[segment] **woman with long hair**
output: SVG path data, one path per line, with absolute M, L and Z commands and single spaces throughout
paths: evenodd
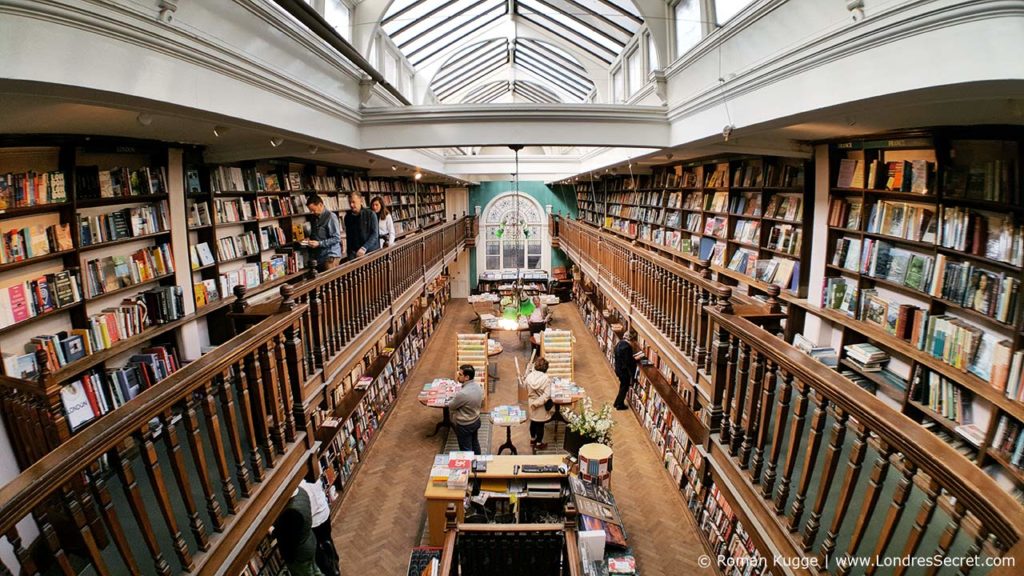
M 390 246 L 394 244 L 396 240 L 395 228 L 393 219 L 389 209 L 381 196 L 373 197 L 370 204 L 371 210 L 377 215 L 380 241 L 382 248 Z

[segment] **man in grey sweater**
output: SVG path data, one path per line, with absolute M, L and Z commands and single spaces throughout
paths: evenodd
M 464 451 L 472 451 L 478 455 L 482 454 L 478 436 L 478 432 L 480 428 L 480 413 L 483 401 L 483 388 L 475 379 L 475 370 L 472 365 L 464 364 L 459 369 L 455 379 L 463 385 L 461 389 L 453 398 L 448 407 L 453 421 L 454 430 L 458 440 L 459 450 Z

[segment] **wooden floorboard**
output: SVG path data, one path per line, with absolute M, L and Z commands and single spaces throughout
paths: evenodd
M 456 333 L 472 331 L 473 312 L 465 300 L 454 300 L 399 398 L 395 408 L 352 485 L 332 528 L 342 559 L 342 575 L 351 576 L 405 574 L 411 549 L 421 541 L 425 509 L 423 493 L 433 456 L 443 448 L 444 433 L 427 439 L 441 412 L 421 406 L 415 397 L 423 382 L 455 373 L 454 342 Z M 693 521 L 631 410 L 615 412 L 613 489 L 642 575 L 661 576 L 703 573 L 696 561 L 703 552 Z M 555 306 L 554 327 L 572 329 L 576 337 L 576 377 L 596 403 L 613 402 L 618 382 L 572 303 Z M 490 397 L 491 406 L 516 402 L 514 357 L 524 366 L 529 357 L 529 344 L 521 341 L 516 333 L 495 333 L 506 350 L 492 359 L 498 366 L 499 381 Z M 527 423 L 513 429 L 512 439 L 521 454 L 530 453 Z M 545 452 L 559 452 L 564 424 L 548 425 L 546 435 L 551 447 Z M 491 439 L 492 452 L 505 440 L 504 429 L 496 427 Z

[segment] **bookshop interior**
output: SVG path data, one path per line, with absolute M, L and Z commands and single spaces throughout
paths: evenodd
M 451 576 L 1024 575 L 1024 0 L 0 0 L 0 575 Z

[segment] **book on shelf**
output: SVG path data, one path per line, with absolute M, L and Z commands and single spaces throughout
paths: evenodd
M 236 270 L 228 272 L 224 272 L 220 274 L 220 285 L 219 294 L 223 297 L 229 297 L 233 292 L 234 287 L 240 285 L 250 289 L 257 287 L 262 280 L 261 275 L 261 265 L 250 262 L 245 264 Z
M 123 209 L 112 212 L 91 216 L 79 216 L 79 237 L 82 246 L 89 246 L 95 244 L 170 231 L 170 218 L 166 200 L 149 205 Z
M 758 260 L 756 251 L 745 248 L 738 248 L 734 253 L 728 264 L 728 268 L 737 272 L 750 275 L 756 269 L 756 265 Z
M 193 270 L 214 264 L 216 261 L 208 242 L 201 242 L 199 243 L 190 245 L 190 257 Z
M 836 244 L 833 252 L 832 265 L 853 271 L 858 271 L 861 254 L 860 239 L 843 237 L 836 239 Z
M 190 201 L 189 206 L 187 224 L 188 228 L 195 228 L 209 226 L 212 224 L 208 203 L 205 201 Z
M 217 217 L 217 222 L 223 224 L 246 221 L 255 219 L 255 213 L 252 202 L 248 200 L 240 198 L 223 199 L 219 198 L 215 200 L 215 209 Z
M 773 258 L 765 260 L 757 260 L 755 271 L 753 275 L 756 279 L 768 284 L 774 284 L 785 290 L 795 291 L 799 285 L 799 262 L 788 258 Z
M 886 201 L 880 201 L 870 208 L 866 231 L 871 233 L 884 235 L 924 243 L 935 243 L 937 235 L 937 223 L 935 207 L 923 204 Z
M 764 211 L 764 217 L 797 222 L 801 220 L 803 216 L 803 199 L 801 195 L 795 194 L 775 194 L 770 199 Z
M 835 349 L 830 346 L 819 346 L 813 343 L 802 334 L 799 333 L 794 336 L 793 346 L 806 354 L 828 366 L 833 367 L 838 366 L 838 355 Z
M 705 211 L 716 212 L 726 212 L 728 208 L 729 193 L 725 191 L 721 191 L 715 192 L 712 195 L 706 196 L 706 202 L 704 208 Z
M 733 240 L 736 241 L 756 245 L 759 243 L 760 229 L 760 221 L 756 220 L 740 220 L 736 222 L 733 235 Z
M 907 192 L 919 194 L 928 194 L 932 187 L 934 164 L 926 160 L 918 159 L 914 160 L 889 161 L 885 165 L 886 174 L 885 185 L 885 190 Z
M 8 327 L 28 320 L 39 315 L 76 304 L 82 300 L 82 291 L 78 276 L 70 270 L 41 275 L 37 278 L 16 283 L 0 289 L 0 327 Z
M 978 162 L 971 162 L 965 165 L 955 162 L 944 169 L 944 196 L 992 202 L 1020 202 L 1020 193 L 1016 185 L 1019 177 L 1019 168 L 1016 161 L 1009 159 L 992 159 Z
M 946 207 L 942 209 L 941 237 L 940 242 L 943 247 L 1018 266 L 1024 265 L 1024 227 L 1015 224 L 1011 214 L 996 214 L 957 207 Z
M 973 423 L 972 393 L 955 382 L 930 369 L 920 366 L 916 366 L 911 382 L 909 398 L 942 417 L 960 424 L 969 424 Z
M 773 224 L 771 229 L 769 230 L 767 246 L 769 249 L 785 253 L 791 255 L 797 256 L 802 248 L 802 228 L 789 224 Z
M 143 167 L 138 169 L 114 168 L 101 170 L 98 166 L 77 166 L 75 170 L 76 195 L 78 199 L 122 198 L 166 194 L 166 175 L 164 167 Z
M 851 230 L 859 230 L 862 211 L 863 201 L 859 199 L 849 198 L 841 198 L 833 197 L 830 202 L 828 225 L 832 227 L 845 228 Z
M 88 274 L 88 297 L 96 297 L 111 291 L 148 281 L 174 272 L 173 257 L 170 244 L 163 244 L 138 250 L 128 255 L 111 256 L 89 260 L 86 266 Z
M 1024 350 L 1016 350 L 1012 353 L 1006 386 L 1003 394 L 1008 398 L 1018 401 L 1024 401 Z
M 729 183 L 729 167 L 727 163 L 724 163 L 715 165 L 713 170 L 705 169 L 705 177 L 704 188 L 726 187 Z M 723 200 L 722 208 L 715 211 L 724 211 L 725 205 Z
M 0 246 L 0 264 L 14 263 L 46 255 L 52 253 L 72 250 L 74 247 L 69 224 L 35 225 L 10 229 L 2 232 L 2 246 Z
M 858 159 L 853 159 L 845 158 L 840 160 L 836 186 L 840 188 L 864 188 L 864 178 L 863 161 Z
M 844 277 L 836 277 L 834 278 L 826 278 L 823 290 L 822 307 L 829 309 L 837 310 L 851 317 L 855 317 L 859 308 L 859 290 L 856 281 L 851 280 Z
M 764 175 L 762 167 L 759 163 L 751 162 L 743 162 L 737 165 L 733 173 L 732 187 L 759 187 L 764 185 Z
M 723 216 L 709 216 L 705 222 L 703 233 L 706 236 L 710 236 L 721 239 L 726 239 L 728 231 L 727 219 Z
M 761 192 L 744 192 L 731 198 L 729 204 L 729 212 L 736 215 L 752 217 L 761 217 Z
M 953 262 L 940 253 L 936 259 L 931 294 L 962 307 L 973 310 L 1007 324 L 1012 324 L 1017 315 L 1019 303 L 1020 285 L 1019 279 L 1001 272 L 996 272 L 975 266 L 968 262 Z
M 63 203 L 67 201 L 67 193 L 64 173 L 59 171 L 43 172 L 30 172 L 0 174 L 0 210 L 51 204 Z
M 1004 414 L 999 417 L 990 448 L 1001 455 L 1010 465 L 1018 469 L 1024 469 L 1024 424 L 1019 420 Z

